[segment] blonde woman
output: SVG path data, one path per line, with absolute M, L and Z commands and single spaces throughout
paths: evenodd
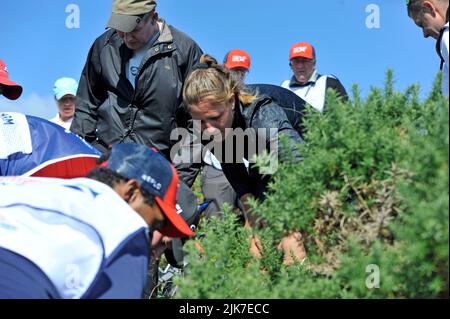
M 285 135 L 288 139 L 295 160 L 300 162 L 302 158 L 295 146 L 303 141 L 300 135 L 288 118 L 284 109 L 267 96 L 248 91 L 234 79 L 226 67 L 218 64 L 214 58 L 208 55 L 203 55 L 198 66 L 188 77 L 185 83 L 183 94 L 184 102 L 194 121 L 200 121 L 203 134 L 214 136 L 215 141 L 220 141 L 214 148 L 214 153 L 221 161 L 223 172 L 245 206 L 246 227 L 262 227 L 262 223 L 258 222 L 257 217 L 249 213 L 249 207 L 246 203 L 250 196 L 263 201 L 270 176 L 260 173 L 252 162 L 246 167 L 245 162 L 251 162 L 253 154 L 249 151 L 253 147 L 252 143 L 263 144 L 265 150 L 278 152 L 279 158 L 283 161 L 287 156 L 279 146 L 278 140 L 280 135 Z M 300 241 L 300 234 L 296 232 L 285 237 L 280 245 L 285 249 L 285 263 L 291 263 L 291 252 L 299 262 L 304 256 L 304 251 Z M 252 250 L 255 255 L 259 255 L 260 251 L 257 238 L 253 237 L 252 244 Z M 247 138 L 239 139 L 239 132 L 247 132 Z M 237 139 L 238 143 L 231 150 L 229 146 L 234 144 L 229 141 Z M 217 156 L 219 150 L 215 148 L 220 148 L 224 156 Z M 244 150 L 241 155 L 240 150 Z

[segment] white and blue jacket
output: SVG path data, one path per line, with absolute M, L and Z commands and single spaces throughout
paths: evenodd
M 43 178 L 19 177 L 0 177 L 0 265 L 7 264 L 13 273 L 0 272 L 0 296 L 15 297 L 34 296 L 32 291 L 19 292 L 21 286 L 33 289 L 29 282 L 8 284 L 15 271 L 21 276 L 33 278 L 32 274 L 23 274 L 28 269 L 46 276 L 49 284 L 57 294 L 55 298 L 140 298 L 144 288 L 150 248 L 148 227 L 144 220 L 113 190 L 107 185 L 90 179 L 82 178 L 68 180 Z M 2 251 L 4 256 L 11 255 L 21 258 L 21 266 L 14 268 L 10 261 L 2 260 Z M 22 267 L 28 263 L 30 267 Z

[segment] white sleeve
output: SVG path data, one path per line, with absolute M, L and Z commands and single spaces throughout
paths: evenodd
M 0 159 L 7 159 L 12 154 L 16 153 L 31 154 L 32 152 L 32 143 L 29 125 L 26 117 L 24 114 L 12 112 L 0 112 Z
M 289 89 L 289 86 L 290 80 L 286 80 L 281 83 L 281 87 Z

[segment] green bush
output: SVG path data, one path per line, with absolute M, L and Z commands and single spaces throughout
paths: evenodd
M 448 297 L 449 203 L 448 193 L 449 159 L 448 149 L 449 135 L 449 102 L 439 94 L 440 75 L 428 97 L 423 103 L 418 98 L 419 86 L 411 86 L 403 94 L 394 90 L 392 72 L 388 71 L 384 90 L 373 88 L 365 101 L 360 98 L 357 86 L 353 86 L 353 99 L 344 103 L 332 92 L 328 92 L 327 112 L 322 114 L 309 109 L 307 114 L 305 144 L 299 147 L 305 159 L 300 163 L 288 163 L 281 165 L 273 177 L 268 196 L 264 202 L 252 202 L 253 210 L 266 221 L 267 227 L 257 231 L 264 248 L 260 260 L 249 254 L 249 234 L 228 210 L 223 219 L 200 225 L 205 237 L 199 241 L 206 253 L 200 255 L 193 242 L 188 244 L 189 262 L 185 277 L 180 280 L 179 298 L 431 298 Z M 302 233 L 308 257 L 301 264 L 282 266 L 282 255 L 276 247 L 283 234 L 297 229 Z

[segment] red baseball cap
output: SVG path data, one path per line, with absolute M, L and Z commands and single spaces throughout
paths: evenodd
M 242 68 L 247 70 L 247 72 L 250 68 L 250 57 L 248 53 L 242 50 L 238 49 L 234 49 L 234 50 L 229 51 L 225 58 L 224 64 L 226 68 L 231 69 L 238 68 Z
M 15 100 L 19 98 L 22 93 L 22 87 L 18 84 L 14 82 L 9 79 L 8 72 L 5 63 L 0 58 L 0 83 L 3 87 L 3 91 L 2 94 L 7 98 L 11 100 Z
M 290 60 L 294 59 L 295 58 L 299 58 L 314 59 L 314 50 L 313 46 L 306 42 L 301 42 L 293 45 L 290 50 Z

